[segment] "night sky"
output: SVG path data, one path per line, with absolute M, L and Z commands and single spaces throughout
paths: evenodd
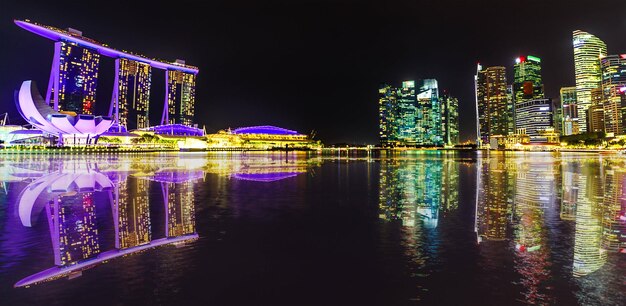
M 53 52 L 53 42 L 26 31 L 13 24 L 13 19 L 24 19 L 61 28 L 71 27 L 83 31 L 83 35 L 111 46 L 170 61 L 180 58 L 200 69 L 196 92 L 196 121 L 210 132 L 226 128 L 253 125 L 274 125 L 309 133 L 314 130 L 317 138 L 328 144 L 343 142 L 356 143 L 378 143 L 377 90 L 381 82 L 397 83 L 406 79 L 437 78 L 441 89 L 446 89 L 460 100 L 461 141 L 475 138 L 473 78 L 478 60 L 485 66 L 505 65 L 510 81 L 516 56 L 530 54 L 541 57 L 545 89 L 548 97 L 558 98 L 559 87 L 575 85 L 571 33 L 577 29 L 590 32 L 607 42 L 609 54 L 626 53 L 626 0 L 569 1 L 545 0 L 509 1 L 505 0 L 351 1 L 260 1 L 256 0 L 200 1 L 172 1 L 159 5 L 157 1 L 88 1 L 68 2 L 57 0 L 39 3 L 4 1 L 0 2 L 0 106 L 0 113 L 8 111 L 13 123 L 23 123 L 14 107 L 13 92 L 23 80 L 33 79 L 38 82 L 39 90 L 45 93 Z M 103 114 L 110 103 L 113 75 L 113 60 L 105 59 L 101 61 L 97 100 L 98 108 Z M 162 110 L 164 73 L 156 68 L 153 72 L 151 122 L 157 124 Z

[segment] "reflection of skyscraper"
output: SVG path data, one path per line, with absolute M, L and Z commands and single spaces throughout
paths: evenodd
M 607 55 L 607 48 L 605 43 L 598 38 L 591 34 L 583 31 L 575 30 L 573 34 L 574 61 L 575 69 L 576 85 L 577 103 L 579 119 L 579 127 L 581 132 L 586 132 L 587 124 L 586 111 L 591 105 L 591 90 L 601 87 L 601 80 L 602 76 L 601 71 L 600 58 Z
M 186 182 L 176 183 L 161 183 L 162 185 L 167 212 L 166 221 L 167 221 L 166 232 L 166 237 L 172 237 L 195 233 L 195 205 L 193 188 L 194 184 L 191 180 Z
M 379 200 L 380 217 L 389 220 L 401 220 L 404 226 L 416 226 L 419 218 L 426 227 L 437 227 L 438 217 L 441 200 L 442 180 L 442 165 L 441 160 L 411 161 L 384 160 L 381 164 Z
M 115 63 L 117 76 L 117 82 L 113 97 L 114 102 L 111 108 L 109 116 L 116 115 L 113 105 L 117 102 L 119 109 L 116 118 L 119 125 L 127 128 L 128 130 L 149 127 L 149 107 L 151 80 L 151 68 L 149 64 L 139 62 L 122 58 L 118 58 Z
M 601 208 L 604 191 L 601 173 L 599 173 L 599 167 L 595 163 L 592 168 L 588 163 L 582 170 L 578 184 L 579 190 L 576 208 L 575 242 L 574 247 L 573 274 L 578 277 L 586 275 L 595 271 L 602 267 L 606 261 L 606 251 L 602 248 L 601 241 L 602 232 L 601 215 Z
M 475 80 L 475 89 L 477 108 L 477 118 L 478 140 L 483 144 L 489 144 L 491 137 L 498 135 L 506 136 L 510 132 L 509 128 L 513 115 L 510 111 L 509 102 L 507 96 L 506 72 L 504 67 L 489 67 L 483 70 L 479 63 Z
M 560 216 L 561 220 L 575 220 L 576 216 L 576 205 L 578 197 L 578 193 L 579 189 L 578 187 L 579 175 L 579 169 L 576 163 L 568 162 L 562 163 L 562 198 L 560 212 Z
M 148 194 L 149 184 L 148 180 L 129 177 L 126 180 L 118 182 L 116 188 L 117 192 L 114 204 L 117 208 L 116 248 L 123 249 L 149 243 L 151 240 L 151 230 Z
M 446 212 L 453 211 L 457 209 L 459 204 L 459 163 L 457 160 L 445 159 L 443 162 L 442 174 L 441 201 L 441 211 Z
M 97 79 L 100 55 L 95 51 L 85 47 L 80 46 L 73 42 L 60 41 L 55 43 L 55 63 L 58 63 L 58 67 L 54 67 L 52 74 L 53 82 L 53 99 L 47 101 L 54 101 L 54 104 L 58 104 L 58 110 L 63 111 L 74 112 L 78 114 L 86 114 L 93 115 L 95 110 Z
M 55 254 L 55 264 L 60 265 L 66 265 L 93 257 L 100 253 L 100 249 L 96 216 L 96 208 L 92 193 L 77 193 L 70 195 L 60 196 L 51 202 L 46 206 L 52 231 L 53 246 L 58 244 L 58 248 L 54 248 Z
M 177 124 L 192 125 L 194 121 L 195 107 L 195 89 L 196 75 L 192 73 L 187 73 L 182 71 L 168 70 L 166 75 L 167 77 L 167 107 L 164 111 L 162 120 L 162 124 Z
M 508 183 L 506 167 L 503 159 L 499 157 L 490 158 L 480 159 L 477 165 L 478 176 L 478 191 L 476 213 L 476 230 L 478 241 L 487 240 L 505 240 L 506 234 L 508 211 Z
M 603 205 L 602 222 L 602 248 L 610 252 L 619 252 L 626 248 L 626 220 L 623 219 L 625 215 L 626 207 L 625 195 L 626 185 L 623 183 L 626 176 L 626 168 L 616 166 L 611 169 L 606 171 L 605 180 L 605 189 Z
M 539 156 L 529 160 L 512 161 L 507 168 L 515 176 L 513 220 L 513 226 L 515 249 L 515 269 L 521 276 L 520 281 L 524 287 L 522 294 L 529 303 L 549 303 L 549 296 L 544 292 L 548 285 L 544 282 L 548 279 L 550 262 L 550 252 L 547 240 L 548 231 L 544 223 L 548 215 L 555 210 L 557 189 L 558 174 L 560 170 L 552 157 L 548 157 L 544 160 Z

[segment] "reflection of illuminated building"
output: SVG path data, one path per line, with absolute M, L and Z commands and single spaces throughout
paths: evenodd
M 379 201 L 380 217 L 389 220 L 401 220 L 404 226 L 416 226 L 417 219 L 421 219 L 427 227 L 436 227 L 441 199 L 442 181 L 442 165 L 441 160 L 429 160 L 425 162 L 412 162 L 392 160 L 385 160 L 381 162 Z
M 624 184 L 624 179 L 626 175 L 626 168 L 615 167 L 614 169 L 606 171 L 605 190 L 603 203 L 602 226 L 602 248 L 609 252 L 618 252 L 625 249 L 626 245 L 626 219 L 624 214 L 626 209 L 624 198 L 626 196 L 624 192 L 626 188 Z
M 151 239 L 151 233 L 148 192 L 149 186 L 149 181 L 130 177 L 125 180 L 117 183 L 115 197 L 113 204 L 118 209 L 114 209 L 114 221 L 118 222 L 116 229 L 116 248 L 123 249 L 149 243 Z
M 33 223 L 44 208 L 47 216 L 56 266 L 31 275 L 17 282 L 14 287 L 22 287 L 66 277 L 80 276 L 83 270 L 105 261 L 139 252 L 154 247 L 171 244 L 179 244 L 196 239 L 193 194 L 194 175 L 190 180 L 188 174 L 182 173 L 179 180 L 175 170 L 168 176 L 160 175 L 157 179 L 149 177 L 154 180 L 168 180 L 173 177 L 170 182 L 163 182 L 176 194 L 163 198 L 167 208 L 165 219 L 166 238 L 151 240 L 150 208 L 148 192 L 149 180 L 127 175 L 138 170 L 119 169 L 119 165 L 112 165 L 105 161 L 100 166 L 72 156 L 62 159 L 46 159 L 48 166 L 39 170 L 39 174 L 31 174 L 36 169 L 25 163 L 19 166 L 26 167 L 26 174 L 39 178 L 35 179 L 22 190 L 16 200 L 20 221 L 26 227 L 32 227 Z M 110 250 L 102 250 L 101 237 L 105 223 L 97 218 L 96 208 L 99 204 L 111 205 L 113 213 L 113 224 L 115 235 L 115 248 Z M 183 160 L 173 159 L 183 165 L 193 164 Z M 132 163 L 126 161 L 122 167 L 132 167 Z M 98 170 L 107 169 L 107 176 Z M 160 166 L 169 165 L 165 159 Z
M 576 167 L 576 164 L 569 162 L 565 162 L 562 166 L 562 198 L 560 212 L 560 216 L 561 220 L 575 220 L 576 216 L 576 205 L 578 197 L 578 187 L 577 185 L 579 173 L 579 168 Z
M 459 163 L 455 160 L 445 160 L 443 164 L 442 178 L 441 207 L 442 212 L 447 212 L 452 211 L 457 209 L 459 204 L 459 196 L 458 192 L 459 186 Z
M 95 205 L 92 193 L 76 193 L 71 195 L 61 196 L 55 201 L 48 204 L 47 208 L 50 220 L 53 224 L 53 238 L 58 246 L 55 250 L 55 263 L 58 265 L 65 265 L 87 259 L 96 256 L 100 251 L 99 241 L 96 218 L 96 212 Z
M 576 215 L 573 274 L 577 277 L 586 275 L 595 271 L 602 267 L 606 261 L 606 252 L 602 247 L 601 242 L 602 230 L 600 206 L 602 202 L 604 185 L 596 164 L 594 167 L 584 167 L 578 183 L 579 187 L 578 200 L 576 204 Z
M 484 239 L 487 240 L 504 240 L 506 236 L 508 208 L 508 181 L 504 160 L 497 158 L 480 159 L 478 165 L 478 192 L 476 212 L 476 230 L 479 243 Z
M 547 231 L 544 221 L 555 208 L 559 167 L 551 156 L 545 157 L 538 156 L 528 160 L 512 160 L 507 167 L 510 174 L 514 175 L 513 225 L 515 249 L 515 269 L 521 276 L 520 282 L 524 288 L 522 294 L 529 303 L 546 303 L 548 296 L 543 292 L 547 287 L 546 281 L 549 274 L 548 270 L 551 265 L 547 240 Z
M 167 210 L 166 223 L 166 237 L 171 237 L 189 234 L 195 232 L 195 207 L 193 186 L 193 182 L 174 183 L 162 183 L 163 194 L 166 201 L 165 205 Z

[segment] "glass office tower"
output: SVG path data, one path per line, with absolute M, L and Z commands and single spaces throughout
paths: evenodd
M 475 90 L 477 109 L 477 129 L 479 145 L 490 143 L 490 138 L 494 136 L 505 136 L 509 134 L 509 129 L 510 123 L 513 119 L 513 115 L 507 95 L 506 71 L 505 67 L 497 66 L 484 69 L 479 63 L 475 80 Z
M 574 58 L 576 85 L 577 103 L 579 119 L 579 128 L 581 132 L 586 132 L 587 128 L 586 110 L 591 106 L 591 90 L 601 87 L 602 76 L 600 58 L 607 56 L 607 48 L 604 42 L 592 34 L 578 30 L 573 32 L 573 40 Z

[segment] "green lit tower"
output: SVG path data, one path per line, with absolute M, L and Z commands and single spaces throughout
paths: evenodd
M 442 122 L 442 108 L 440 104 L 437 81 L 433 79 L 426 79 L 418 82 L 416 87 L 416 82 L 412 80 L 404 81 L 399 89 L 385 83 L 379 87 L 379 136 L 382 147 L 405 146 L 442 146 L 444 141 Z
M 416 145 L 435 146 L 440 146 L 444 144 L 442 129 L 442 109 L 440 103 L 438 87 L 438 83 L 436 79 L 425 79 L 420 81 L 419 93 L 417 94 L 416 139 Z
M 575 69 L 577 103 L 579 119 L 579 128 L 581 132 L 587 132 L 587 126 L 586 111 L 591 105 L 591 90 L 601 87 L 602 76 L 600 58 L 607 55 L 607 48 L 604 42 L 592 34 L 578 30 L 573 32 L 574 63 Z
M 544 98 L 544 92 L 541 74 L 541 59 L 535 56 L 529 55 L 527 56 L 522 56 L 515 59 L 514 71 L 513 88 L 514 97 L 516 105 L 527 100 Z

